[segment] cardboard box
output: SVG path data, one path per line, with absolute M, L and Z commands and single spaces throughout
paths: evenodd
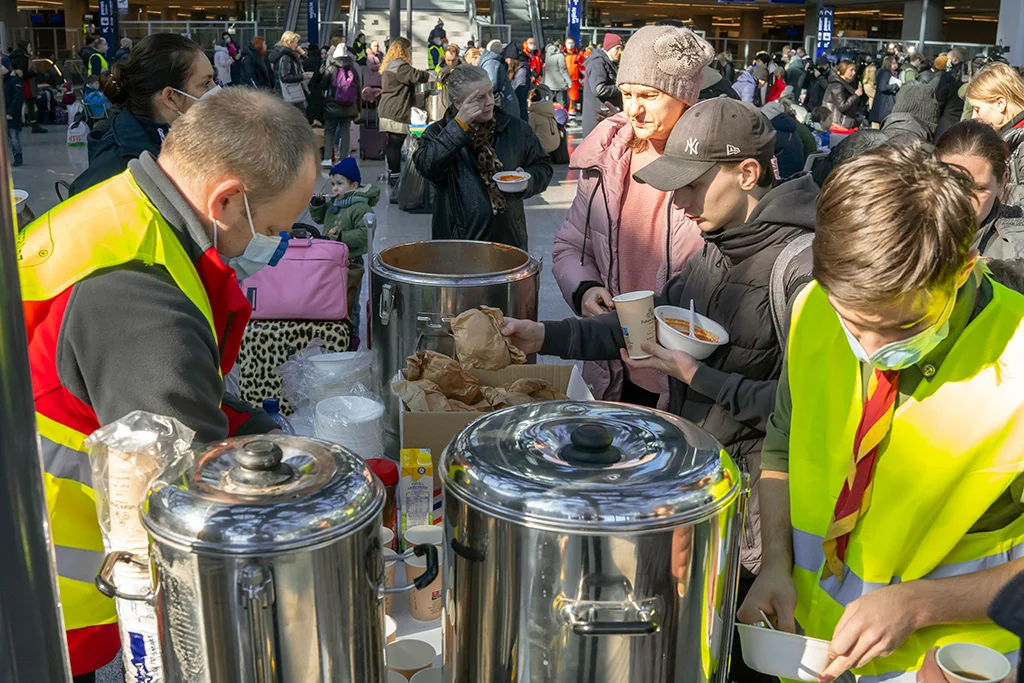
M 440 495 L 439 462 L 442 452 L 462 429 L 478 418 L 489 413 L 479 412 L 410 412 L 402 404 L 400 416 L 400 430 L 401 448 L 430 449 L 434 466 L 435 488 L 435 523 L 440 521 Z M 488 386 L 499 386 L 516 380 L 525 378 L 546 380 L 573 400 L 591 401 L 595 400 L 577 367 L 573 365 L 538 365 L 513 365 L 501 371 L 493 372 L 478 370 L 468 371 Z

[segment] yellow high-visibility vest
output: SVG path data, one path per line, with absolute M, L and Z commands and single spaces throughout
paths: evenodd
M 1002 564 L 1024 555 L 1024 517 L 993 533 L 968 533 L 977 521 L 1003 495 L 1024 468 L 1024 297 L 993 282 L 993 300 L 972 320 L 931 378 L 922 379 L 912 396 L 897 406 L 888 438 L 883 441 L 875 469 L 870 506 L 850 536 L 844 578 L 822 580 L 823 539 L 851 463 L 853 445 L 864 402 L 862 371 L 823 289 L 815 282 L 803 291 L 795 304 L 788 350 L 788 378 L 793 402 L 789 452 L 791 517 L 793 527 L 794 577 L 798 591 L 797 621 L 807 635 L 829 641 L 846 606 L 866 593 L 895 583 L 968 574 Z M 1019 638 L 991 623 L 930 626 L 916 632 L 892 654 L 855 671 L 862 683 L 913 680 L 929 648 L 958 640 L 982 644 L 1008 654 L 1019 649 Z
M 216 334 L 210 302 L 197 270 L 169 224 L 137 185 L 129 170 L 64 202 L 29 225 L 19 237 L 19 268 L 21 291 L 27 308 L 53 299 L 78 282 L 97 271 L 136 262 L 164 267 L 177 285 L 200 310 Z M 94 580 L 104 552 L 92 486 L 90 461 L 83 441 L 88 435 L 63 422 L 60 415 L 44 415 L 37 410 L 36 417 L 45 471 L 46 498 L 57 562 L 58 582 L 67 630 L 116 622 L 114 603 L 95 588 Z M 33 376 L 40 369 L 32 367 Z

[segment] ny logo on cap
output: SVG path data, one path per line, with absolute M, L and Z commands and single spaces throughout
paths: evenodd
M 735 155 L 739 154 L 741 150 L 737 147 L 727 143 L 726 150 L 727 155 Z
M 699 140 L 695 138 L 689 138 L 686 144 L 686 152 L 692 155 L 697 155 L 698 153 Z

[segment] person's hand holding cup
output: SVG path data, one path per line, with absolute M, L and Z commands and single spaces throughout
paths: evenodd
M 1016 679 L 1011 670 L 1011 665 L 1004 655 L 987 647 L 970 643 L 952 643 L 939 648 L 934 648 L 928 652 L 916 679 L 918 683 L 1013 683 Z

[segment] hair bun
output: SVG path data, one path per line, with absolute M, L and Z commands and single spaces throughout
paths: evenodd
M 124 81 L 124 69 L 121 63 L 115 63 L 109 72 L 101 73 L 100 80 L 100 86 L 103 93 L 111 103 L 120 106 L 128 102 L 128 90 Z

